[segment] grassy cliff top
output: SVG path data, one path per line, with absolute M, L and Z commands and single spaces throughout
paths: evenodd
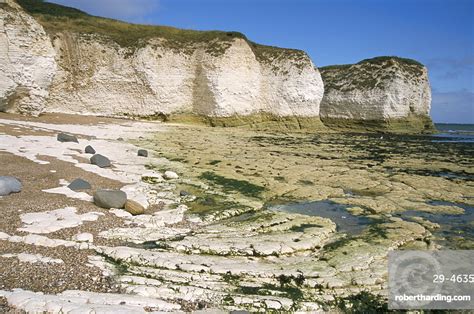
M 94 16 L 77 9 L 39 0 L 16 0 L 18 4 L 22 6 L 24 10 L 35 17 L 49 33 L 54 33 L 68 31 L 76 33 L 99 34 L 109 37 L 123 47 L 132 47 L 138 45 L 140 41 L 145 41 L 151 38 L 157 37 L 166 39 L 170 41 L 189 42 L 200 42 L 211 41 L 215 39 L 222 41 L 228 41 L 234 38 L 246 38 L 243 34 L 236 32 L 210 31 L 200 31 L 180 29 L 171 27 L 147 25 L 132 24 L 112 19 Z
M 417 61 L 412 59 L 399 57 L 397 56 L 378 56 L 380 57 L 368 58 L 370 59 L 365 59 L 357 63 L 358 64 L 382 64 L 388 61 L 393 61 L 404 64 L 422 67 L 424 67 L 424 65 Z
M 208 52 L 216 54 L 220 54 L 228 47 L 228 43 L 235 38 L 240 38 L 246 40 L 252 48 L 259 60 L 265 62 L 283 55 L 299 61 L 302 55 L 306 55 L 303 51 L 260 45 L 249 41 L 244 34 L 237 32 L 188 30 L 165 26 L 132 24 L 112 19 L 94 16 L 80 10 L 40 0 L 15 0 L 27 12 L 35 17 L 48 33 L 53 34 L 64 32 L 68 32 L 84 34 L 97 34 L 111 39 L 122 47 L 131 48 L 140 47 L 152 38 L 162 38 L 166 40 L 165 46 L 183 51 L 193 50 L 193 44 L 204 43 L 209 43 Z
M 325 90 L 352 91 L 358 89 L 372 89 L 377 88 L 382 89 L 386 86 L 388 82 L 392 81 L 397 78 L 401 79 L 406 83 L 413 82 L 420 83 L 425 72 L 423 71 L 424 65 L 415 60 L 393 56 L 381 56 L 369 59 L 365 59 L 355 64 L 333 65 L 319 68 L 325 85 Z
M 321 70 L 348 70 L 351 66 L 356 65 L 379 65 L 390 64 L 391 62 L 395 62 L 401 64 L 412 66 L 420 67 L 424 67 L 424 65 L 417 61 L 412 59 L 395 56 L 381 56 L 362 60 L 354 64 L 331 65 L 318 68 Z

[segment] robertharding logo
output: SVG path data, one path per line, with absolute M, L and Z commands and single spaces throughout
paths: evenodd
M 392 297 L 399 296 L 417 296 L 421 295 L 430 296 L 439 294 L 441 292 L 442 284 L 433 284 L 433 275 L 441 273 L 441 267 L 439 263 L 432 253 L 428 253 L 417 251 L 397 251 L 397 254 L 393 254 L 389 264 L 389 285 Z M 430 300 L 417 299 L 413 300 L 399 300 L 392 298 L 392 308 L 417 308 L 433 302 Z

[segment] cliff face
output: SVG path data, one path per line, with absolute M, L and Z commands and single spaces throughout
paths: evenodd
M 323 95 L 323 84 L 319 72 L 305 53 L 301 51 L 262 46 L 251 43 L 242 34 L 234 33 L 186 31 L 163 27 L 133 25 L 90 16 L 80 11 L 32 0 L 18 0 L 26 11 L 10 0 L 9 5 L 0 7 L 0 33 L 1 49 L 18 50 L 14 59 L 0 59 L 0 64 L 8 80 L 1 78 L 0 92 L 1 110 L 27 112 L 35 114 L 42 112 L 56 112 L 114 116 L 163 116 L 167 117 L 197 115 L 213 120 L 225 119 L 243 124 L 246 116 L 250 122 L 254 117 L 312 119 L 317 126 L 319 121 L 319 105 Z M 30 97 L 15 100 L 27 86 Z
M 321 118 L 326 125 L 337 127 L 400 132 L 422 132 L 434 130 L 429 114 L 431 102 L 431 94 L 426 67 L 413 60 L 391 57 L 379 57 L 372 59 L 364 60 L 356 64 L 349 65 L 322 67 L 321 72 L 325 86 L 325 92 L 320 110 Z
M 45 111 L 110 115 L 125 115 L 148 116 L 160 114 L 169 115 L 181 113 L 193 113 L 209 117 L 220 117 L 245 116 L 264 112 L 278 116 L 304 116 L 317 117 L 319 113 L 319 104 L 323 94 L 323 86 L 319 73 L 315 71 L 309 58 L 304 55 L 302 59 L 280 58 L 268 64 L 259 62 L 252 48 L 246 40 L 237 38 L 225 43 L 213 43 L 225 47 L 225 51 L 211 54 L 205 44 L 198 44 L 189 52 L 182 52 L 167 48 L 163 39 L 151 39 L 142 47 L 131 52 L 111 41 L 96 36 L 62 33 L 56 35 L 53 42 L 56 51 L 58 71 L 50 88 L 50 99 Z
M 53 78 L 56 69 L 55 52 L 49 39 L 43 28 L 36 20 L 26 13 L 12 0 L 7 0 L 6 3 L 0 4 L 0 111 L 15 111 L 23 113 L 39 114 L 45 106 L 48 95 L 48 88 Z
M 322 126 L 320 116 L 328 126 L 371 131 L 422 132 L 434 129 L 429 116 L 431 95 L 426 68 L 415 61 L 393 57 L 381 57 L 362 61 L 354 65 L 332 66 L 321 69 L 325 85 L 318 70 L 303 51 L 257 45 L 249 41 L 241 33 L 212 31 L 203 32 L 159 26 L 135 25 L 89 15 L 81 11 L 37 0 L 7 0 L 5 4 L 0 4 L 0 111 L 17 112 L 36 115 L 42 112 L 54 112 L 110 116 L 150 117 L 178 121 L 202 121 L 215 125 L 270 125 L 275 123 L 290 128 L 318 128 Z

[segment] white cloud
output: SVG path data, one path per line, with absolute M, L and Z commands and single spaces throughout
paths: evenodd
M 76 8 L 86 12 L 90 14 L 100 16 L 123 20 L 131 22 L 140 22 L 144 20 L 146 16 L 152 15 L 154 13 L 159 9 L 159 0 L 49 0 L 49 2 L 53 2 L 59 4 Z

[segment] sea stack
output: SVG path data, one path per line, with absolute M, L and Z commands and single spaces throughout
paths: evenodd
M 367 131 L 376 131 L 402 133 L 428 133 L 434 131 L 434 127 L 429 115 L 431 103 L 431 91 L 426 67 L 414 60 L 395 57 L 377 57 L 372 59 L 367 59 L 354 64 L 329 66 L 320 68 L 325 87 L 325 91 L 320 110 L 320 117 L 327 126 L 340 129 Z

